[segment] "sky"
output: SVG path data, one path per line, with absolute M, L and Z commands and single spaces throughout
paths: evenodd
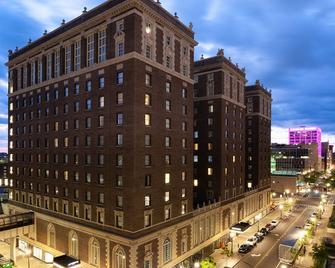
M 335 101 L 335 1 L 331 0 L 316 1 L 312 0 L 185 0 L 160 0 L 163 6 L 172 13 L 177 12 L 179 19 L 187 25 L 192 22 L 194 26 L 195 38 L 199 44 L 196 48 L 195 60 L 199 59 L 202 54 L 206 57 L 214 56 L 219 48 L 223 48 L 227 57 L 231 57 L 234 62 L 246 68 L 248 84 L 253 84 L 257 78 L 272 92 L 273 101 L 272 118 L 272 142 L 287 143 L 288 127 L 307 126 L 320 126 L 323 131 L 323 140 L 335 144 L 335 111 L 333 102 Z M 7 151 L 7 70 L 5 64 L 9 50 L 26 45 L 29 39 L 35 40 L 41 36 L 45 30 L 51 31 L 60 25 L 62 19 L 68 21 L 81 14 L 84 6 L 89 9 L 103 2 L 103 0 L 10 0 L 0 0 L 0 151 Z

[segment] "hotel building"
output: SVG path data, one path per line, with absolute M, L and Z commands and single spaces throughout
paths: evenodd
M 266 213 L 271 200 L 269 189 L 256 189 L 252 192 L 244 193 L 243 170 L 236 170 L 235 182 L 229 181 L 230 189 L 224 200 L 193 211 L 193 63 L 195 42 L 191 24 L 187 28 L 177 17 L 170 14 L 157 2 L 150 0 L 110 0 L 89 11 L 84 9 L 83 14 L 22 48 L 9 53 L 8 67 L 9 71 L 9 167 L 10 201 L 6 209 L 11 214 L 33 210 L 35 215 L 34 223 L 28 235 L 19 237 L 18 246 L 24 248 L 31 247 L 34 256 L 50 263 L 53 258 L 65 254 L 86 264 L 90 267 L 137 268 L 173 267 L 180 264 L 184 267 L 191 267 L 198 253 L 213 249 L 213 245 L 228 235 L 231 224 L 243 220 L 251 220 L 261 212 Z M 244 118 L 243 96 L 244 74 L 230 63 L 228 68 L 237 75 L 229 79 L 234 85 L 233 93 L 228 98 L 228 111 L 237 118 Z M 243 163 L 243 129 L 235 122 L 236 155 L 234 160 Z M 229 155 L 229 162 L 233 161 L 233 155 Z

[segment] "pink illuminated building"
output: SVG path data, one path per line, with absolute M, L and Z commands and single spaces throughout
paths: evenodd
M 321 129 L 318 127 L 303 127 L 305 126 L 298 128 L 290 128 L 289 131 L 289 144 L 291 145 L 306 144 L 317 143 L 318 145 L 318 155 L 321 156 Z

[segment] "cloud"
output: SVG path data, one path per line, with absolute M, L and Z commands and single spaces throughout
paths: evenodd
M 32 19 L 39 23 L 40 26 L 46 29 L 50 30 L 54 29 L 60 25 L 62 19 L 72 19 L 80 15 L 84 6 L 89 8 L 104 1 L 94 1 L 70 0 L 72 1 L 64 0 L 31 0 L 27 1 L 17 0 L 12 0 L 6 4 L 10 9 L 30 17 Z
M 8 83 L 7 80 L 3 79 L 0 78 L 0 90 L 5 90 L 3 91 L 7 92 Z
M 208 6 L 206 14 L 203 17 L 204 20 L 209 21 L 214 21 L 219 15 L 222 10 L 222 9 L 223 0 L 211 0 L 213 1 L 208 1 Z

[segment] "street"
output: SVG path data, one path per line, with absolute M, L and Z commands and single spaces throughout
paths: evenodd
M 217 261 L 218 254 L 215 254 L 218 268 L 230 267 L 239 268 L 262 267 L 272 268 L 281 267 L 278 255 L 278 248 L 281 241 L 285 240 L 287 235 L 297 227 L 303 227 L 306 221 L 314 211 L 316 211 L 320 202 L 320 197 L 306 197 L 297 199 L 295 204 L 295 208 L 288 218 L 280 221 L 279 225 L 274 229 L 259 243 L 248 253 L 246 254 L 237 253 L 238 245 L 242 244 L 257 231 L 258 226 L 255 224 L 244 233 L 235 238 L 234 243 L 234 256 L 229 258 L 224 257 L 221 255 L 221 260 Z M 260 220 L 260 228 L 263 227 L 273 219 L 280 219 L 281 213 L 279 209 L 276 210 Z M 224 258 L 227 260 L 222 260 Z

